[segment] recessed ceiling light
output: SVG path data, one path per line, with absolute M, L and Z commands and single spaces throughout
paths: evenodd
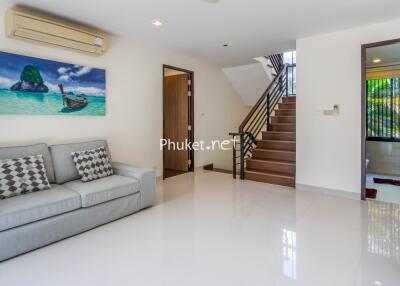
M 158 20 L 154 20 L 152 23 L 154 26 L 159 27 L 163 25 L 163 23 L 162 22 Z
M 374 284 L 377 285 L 382 285 L 382 283 L 381 282 L 376 280 L 375 282 L 374 280 Z
M 381 59 L 377 58 L 373 60 L 373 63 L 380 63 L 381 61 Z

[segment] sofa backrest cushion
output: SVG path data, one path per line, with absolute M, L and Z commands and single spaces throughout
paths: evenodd
M 43 155 L 44 165 L 45 165 L 47 177 L 50 183 L 55 183 L 55 177 L 54 170 L 50 153 L 47 144 L 43 143 L 37 144 L 24 146 L 10 147 L 0 147 L 0 159 L 12 159 L 25 157 L 30 156 L 39 155 Z
M 71 152 L 82 151 L 103 147 L 103 146 L 107 148 L 108 154 L 110 154 L 106 140 L 98 140 L 92 141 L 79 143 L 65 144 L 54 145 L 50 146 L 50 150 L 53 161 L 54 170 L 55 174 L 55 179 L 57 184 L 62 184 L 71 181 L 75 180 L 80 179 L 80 176 L 73 161 L 72 157 Z

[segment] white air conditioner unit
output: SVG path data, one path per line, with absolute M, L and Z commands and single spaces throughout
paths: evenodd
M 85 28 L 75 26 L 64 22 L 52 20 L 36 15 L 34 15 L 29 12 L 14 10 L 12 9 L 7 11 L 6 18 L 6 33 L 8 37 L 32 41 L 36 43 L 62 48 L 97 56 L 102 54 L 106 51 L 107 41 L 105 36 Z

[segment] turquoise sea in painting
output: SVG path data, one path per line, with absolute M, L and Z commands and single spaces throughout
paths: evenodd
M 19 115 L 23 114 L 28 115 L 66 115 L 99 116 L 105 116 L 105 97 L 85 95 L 88 100 L 88 105 L 82 109 L 71 111 L 64 107 L 61 93 L 37 93 L 17 91 L 12 91 L 4 89 L 0 89 L 0 114 L 9 115 Z
M 0 51 L 0 115 L 37 115 L 86 116 L 105 116 L 106 110 L 105 70 L 80 65 L 61 62 L 26 56 Z

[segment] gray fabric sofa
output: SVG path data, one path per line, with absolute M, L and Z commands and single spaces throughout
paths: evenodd
M 106 140 L 95 141 L 73 144 L 54 145 L 49 147 L 45 144 L 15 147 L 0 147 L 0 159 L 15 158 L 33 155 L 42 154 L 46 168 L 48 179 L 52 185 L 51 189 L 0 200 L 0 261 L 4 260 L 74 235 L 131 214 L 152 205 L 155 201 L 155 171 L 151 169 L 136 168 L 122 163 L 113 163 L 114 175 L 86 183 L 82 183 L 71 157 L 70 152 L 75 151 L 87 150 L 104 146 L 108 148 Z

